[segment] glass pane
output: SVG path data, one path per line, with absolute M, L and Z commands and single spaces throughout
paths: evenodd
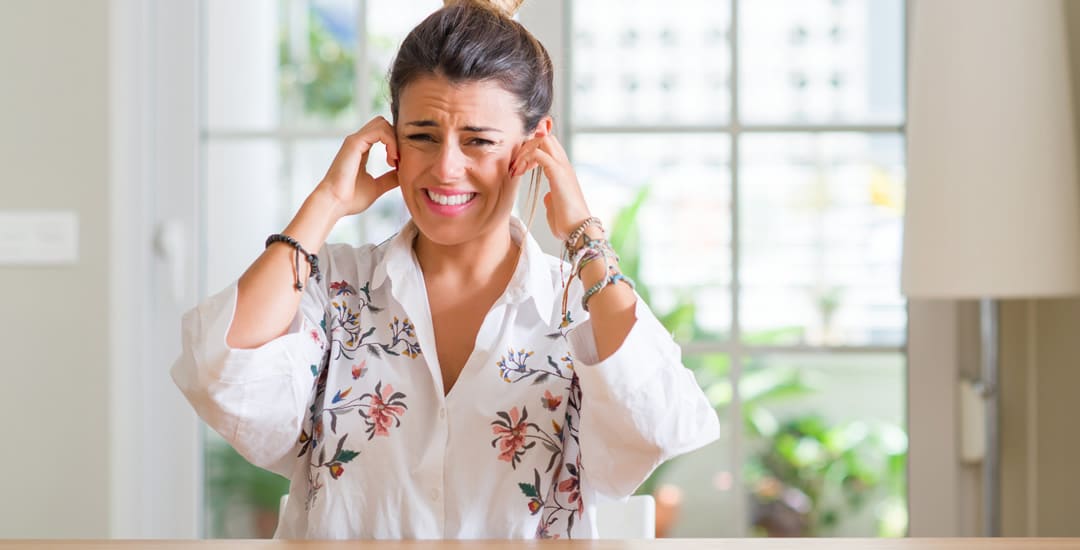
M 573 3 L 573 60 L 572 119 L 575 125 L 718 124 L 729 120 L 730 98 L 730 5 L 728 1 L 706 0 L 578 0 Z
M 740 120 L 745 123 L 812 123 L 835 122 L 898 124 L 903 121 L 904 110 L 904 4 L 903 0 L 754 0 L 739 3 L 739 98 Z
M 210 140 L 206 146 L 206 235 L 206 262 L 207 292 L 214 293 L 234 282 L 261 253 L 267 235 L 281 231 L 291 216 L 282 182 L 283 159 L 281 147 L 273 140 L 250 140 L 220 141 Z
M 207 118 L 210 128 L 250 128 L 265 129 L 277 125 L 281 106 L 279 87 L 278 47 L 280 15 L 275 4 L 260 0 L 205 2 L 206 20 L 204 55 Z
M 410 0 L 406 2 L 398 0 L 367 0 L 368 23 L 367 47 L 370 112 L 373 116 L 377 114 L 390 119 L 390 98 L 387 80 L 390 68 L 399 46 L 411 29 L 429 15 L 442 6 L 442 0 Z
M 905 537 L 907 529 L 906 478 L 907 442 L 905 423 L 905 359 L 901 353 L 854 355 L 777 355 L 748 358 L 739 386 L 743 405 L 746 452 L 742 477 L 750 499 L 749 532 L 755 536 L 800 537 L 814 536 Z
M 329 235 L 327 242 L 345 242 L 357 246 L 369 243 L 377 244 L 396 233 L 409 218 L 399 190 L 392 190 L 381 197 L 365 213 L 340 220 Z M 295 213 L 325 174 L 342 144 L 342 140 L 305 140 L 296 144 L 290 153 L 289 219 Z M 381 144 L 375 144 L 369 156 L 368 171 L 377 177 L 391 168 L 385 163 L 385 147 Z
M 899 134 L 745 134 L 740 143 L 740 244 L 741 320 L 747 343 L 763 345 L 805 344 L 824 345 L 903 345 L 906 335 L 906 308 L 899 290 L 904 187 L 904 141 Z
M 623 271 L 637 281 L 639 291 L 660 318 L 679 340 L 724 338 L 730 327 L 731 222 L 730 137 L 724 134 L 682 134 L 652 135 L 580 134 L 573 139 L 573 157 L 581 185 L 592 213 L 603 220 L 621 260 Z M 634 204 L 641 204 L 635 214 Z
M 327 127 L 348 128 L 356 125 L 359 115 L 355 99 L 358 7 L 356 0 L 284 0 L 281 5 L 282 19 L 278 49 L 280 68 L 280 88 L 282 96 L 282 124 L 288 127 Z
M 251 465 L 215 432 L 205 428 L 205 517 L 207 536 L 211 538 L 271 538 L 277 525 L 279 500 L 288 492 L 289 481 L 281 476 Z
M 638 493 L 653 493 L 657 503 L 657 535 L 669 537 L 740 537 L 739 527 L 733 519 L 737 517 L 737 494 L 733 466 L 733 444 L 728 405 L 730 401 L 730 360 L 725 354 L 684 356 L 683 363 L 692 371 L 718 411 L 721 429 L 719 440 L 699 450 L 676 458 L 662 465 Z

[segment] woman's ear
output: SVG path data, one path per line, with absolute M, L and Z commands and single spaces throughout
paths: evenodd
M 529 137 L 529 139 L 532 139 L 540 137 L 546 137 L 552 133 L 553 125 L 553 118 L 548 114 L 541 119 Z

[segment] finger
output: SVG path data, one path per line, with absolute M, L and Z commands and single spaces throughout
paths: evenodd
M 383 116 L 376 116 L 358 132 L 360 134 L 359 138 L 365 145 L 368 151 L 376 142 L 380 142 L 384 144 L 387 152 L 387 164 L 396 168 L 396 163 L 399 154 L 397 144 L 396 135 L 392 126 Z
M 558 166 L 551 155 L 539 148 L 535 148 L 518 159 L 515 163 L 515 168 L 513 173 L 513 177 L 520 176 L 530 169 L 540 166 L 544 168 L 548 175 L 548 179 L 551 180 L 553 174 L 557 173 Z
M 509 168 L 509 172 L 513 177 L 517 169 L 519 159 L 522 159 L 526 157 L 539 147 L 540 143 L 540 138 L 536 138 L 526 142 L 518 149 L 511 162 Z
M 569 158 L 565 150 L 554 134 L 548 134 L 538 146 L 549 153 L 552 157 L 561 162 L 569 164 Z
M 358 166 L 357 175 L 358 180 L 363 177 L 368 173 L 366 168 L 370 153 L 370 149 L 363 153 Z

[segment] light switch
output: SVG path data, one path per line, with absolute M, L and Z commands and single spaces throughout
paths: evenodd
M 77 213 L 69 210 L 0 210 L 0 265 L 15 266 L 57 265 L 74 264 L 78 261 L 78 242 L 79 234 Z

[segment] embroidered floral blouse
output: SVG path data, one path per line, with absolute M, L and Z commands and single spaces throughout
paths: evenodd
M 418 229 L 410 222 L 395 237 L 378 246 L 327 245 L 318 254 L 324 280 L 306 284 L 299 311 L 288 333 L 255 349 L 232 349 L 224 343 L 235 309 L 236 284 L 206 300 L 182 318 L 183 352 L 172 368 L 172 377 L 200 416 L 252 463 L 291 479 L 288 503 L 274 538 L 595 538 L 595 498 L 629 496 L 660 462 L 704 445 L 718 438 L 719 421 L 691 374 L 681 363 L 680 350 L 639 297 L 636 307 L 637 320 L 622 346 L 604 361 L 598 361 L 588 314 L 580 308 L 581 283 L 571 283 L 570 323 L 561 323 L 561 260 L 544 253 L 516 218 L 511 220 L 512 238 L 526 247 L 508 288 L 488 312 L 477 335 L 475 347 L 451 391 L 444 396 L 424 282 L 411 246 Z

